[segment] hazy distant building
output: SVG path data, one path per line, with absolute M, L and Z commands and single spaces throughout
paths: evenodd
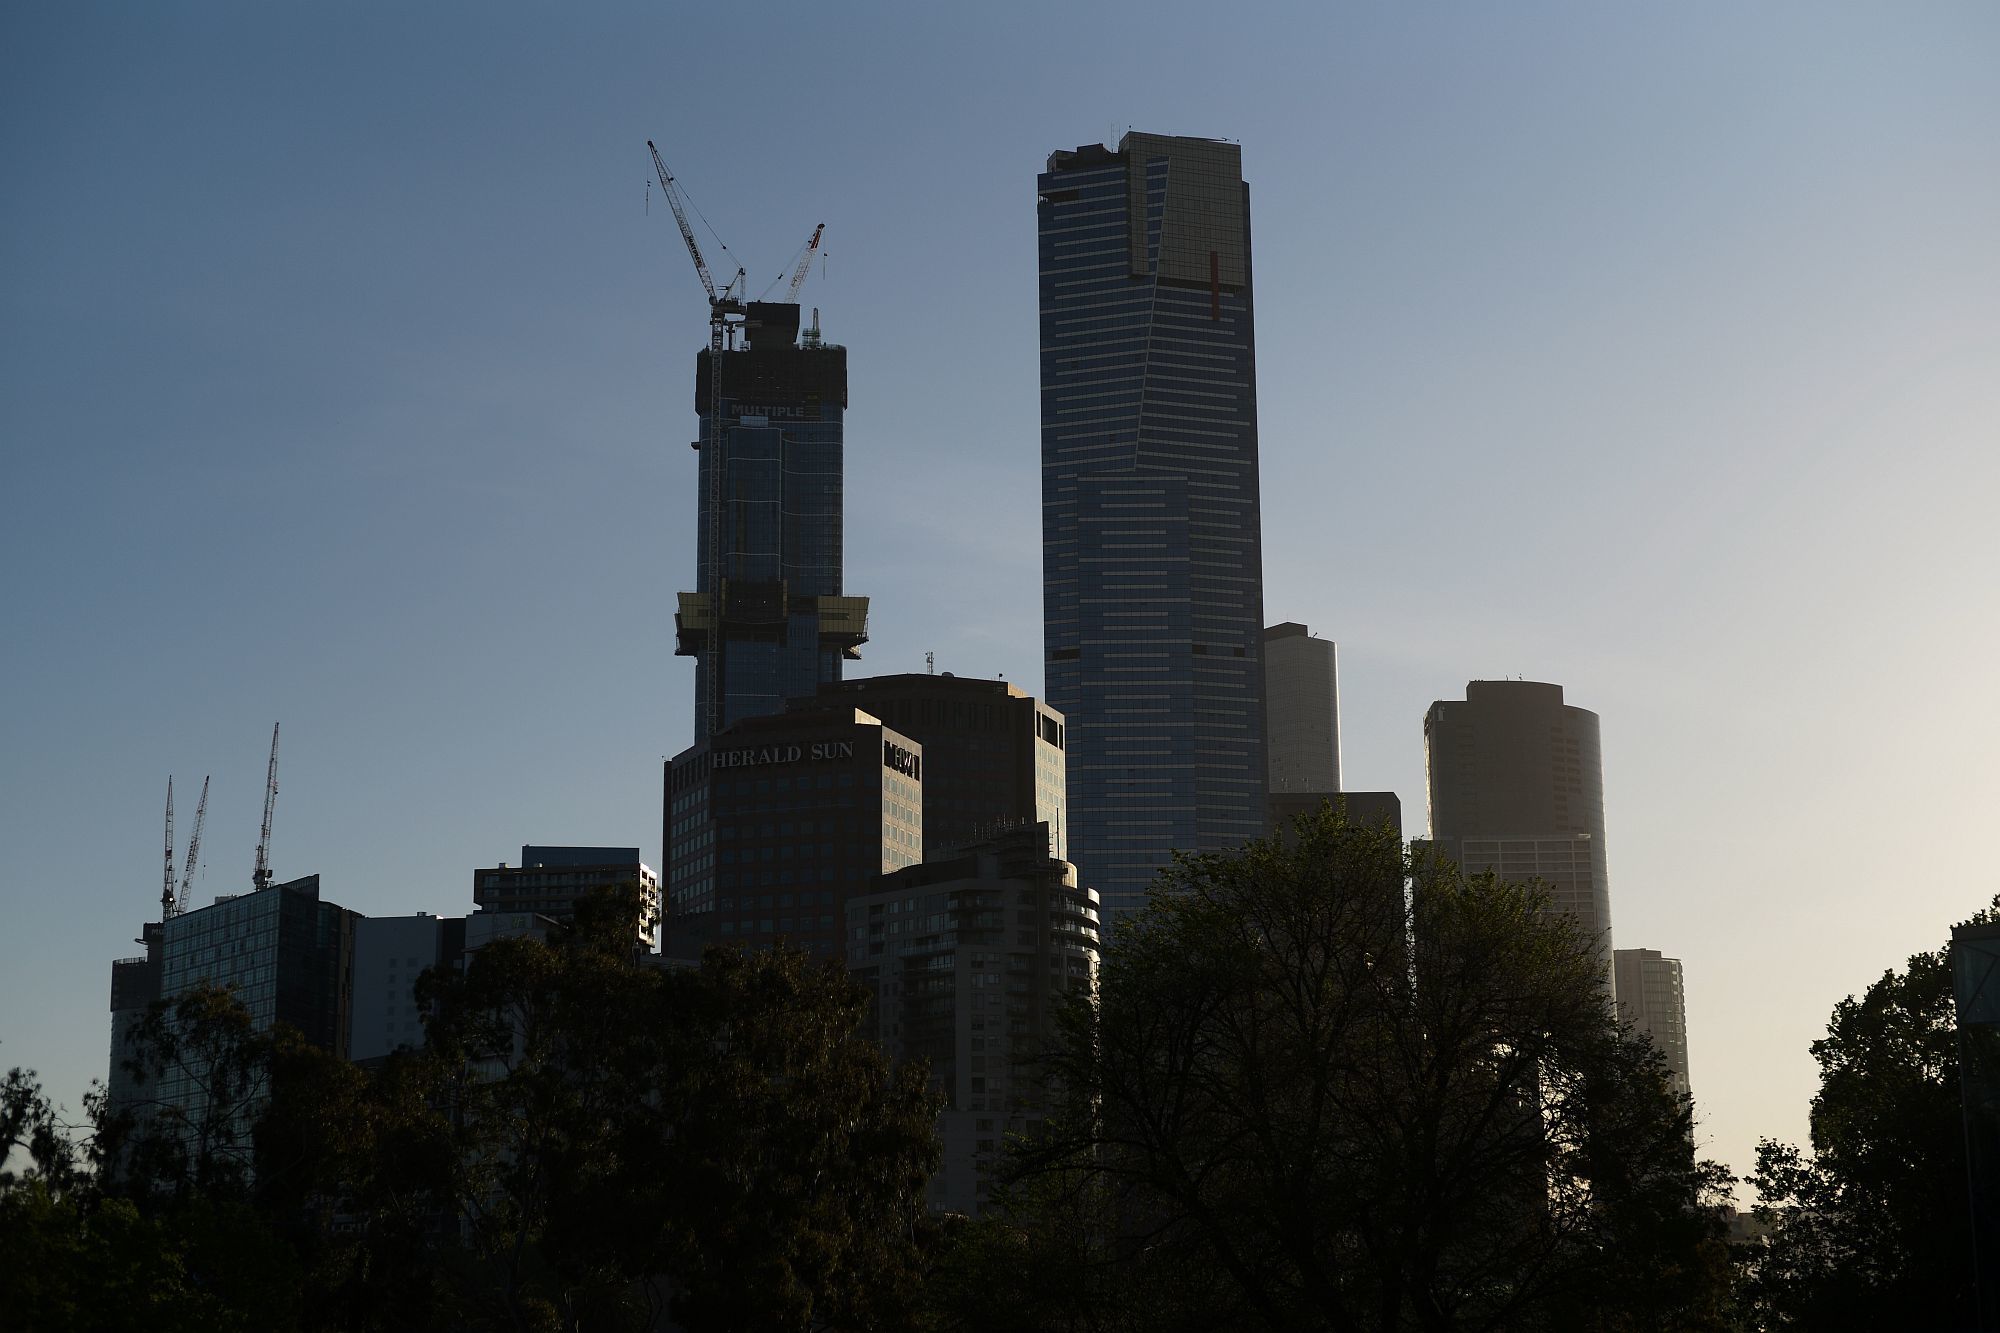
M 605 890 L 623 890 L 637 894 L 641 916 L 637 935 L 648 948 L 652 947 L 661 909 L 661 891 L 658 875 L 641 861 L 638 847 L 547 846 L 523 845 L 520 865 L 475 869 L 473 899 L 482 911 L 540 914 L 564 922 L 572 921 L 579 903 Z
M 1664 958 L 1659 951 L 1646 949 L 1620 949 L 1614 951 L 1615 988 L 1619 1017 L 1650 1038 L 1672 1072 L 1676 1091 L 1687 1094 L 1690 1089 L 1682 963 L 1678 959 Z
M 696 590 L 679 594 L 675 652 L 696 658 L 695 738 L 710 734 L 712 702 L 718 728 L 781 710 L 789 698 L 812 694 L 819 684 L 840 679 L 843 664 L 867 638 L 867 598 L 843 596 L 844 411 L 847 404 L 846 348 L 823 343 L 815 326 L 801 339 L 798 305 L 750 302 L 736 342 L 717 355 L 705 348 L 698 354 L 694 405 L 700 418 L 699 461 L 695 486 L 697 517 Z
M 1048 829 L 1025 826 L 965 851 L 888 875 L 877 891 L 846 902 L 848 971 L 872 993 L 871 1033 L 897 1062 L 922 1058 L 948 1103 L 938 1119 L 943 1161 L 928 1186 L 931 1208 L 976 1216 L 987 1194 L 988 1172 L 1009 1134 L 1032 1133 L 1049 1110 L 1032 1063 L 1055 1037 L 1054 1015 L 1065 994 L 1092 985 L 1099 954 L 1097 895 L 1077 885 L 1073 867 L 1047 853 Z
M 1334 641 L 1313 637 L 1304 624 L 1285 622 L 1263 630 L 1268 789 L 1273 793 L 1327 793 L 1340 791 L 1340 754 L 1336 646 Z
M 349 1058 L 357 1063 L 382 1058 L 403 1047 L 419 1049 L 424 1045 L 423 1009 L 415 992 L 416 981 L 426 970 L 452 971 L 461 966 L 465 948 L 466 918 L 443 918 L 421 913 L 410 916 L 361 918 L 354 923 L 353 997 L 349 1030 Z
M 1040 823 L 1049 826 L 1052 856 L 1066 859 L 1065 721 L 1062 715 L 1005 681 L 944 675 L 904 674 L 845 681 L 822 686 L 812 706 L 859 707 L 920 744 L 925 759 L 923 822 L 926 856 L 984 841 L 1009 828 Z
M 1520 681 L 1473 681 L 1466 686 L 1466 700 L 1433 702 L 1425 719 L 1431 843 L 1470 874 L 1492 870 L 1509 880 L 1540 879 L 1550 888 L 1556 906 L 1572 915 L 1598 942 L 1610 984 L 1611 917 L 1606 858 L 1599 721 L 1595 713 L 1565 704 L 1560 685 Z
M 1069 857 L 1112 914 L 1138 907 L 1173 852 L 1231 849 L 1265 829 L 1261 544 L 1250 216 L 1238 145 L 1214 140 L 1129 132 L 1114 151 L 1098 144 L 1052 153 L 1038 182 L 1045 693 L 1067 719 Z
M 918 742 L 859 709 L 845 706 L 748 718 L 675 756 L 668 764 L 665 817 L 670 879 L 667 952 L 688 958 L 707 940 L 766 947 L 781 940 L 829 959 L 843 959 L 841 913 L 848 898 L 875 891 L 880 875 L 923 860 L 925 752 Z

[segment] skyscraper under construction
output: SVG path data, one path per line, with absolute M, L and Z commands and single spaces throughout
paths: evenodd
M 709 347 L 697 357 L 695 405 L 699 420 L 697 589 L 678 595 L 675 653 L 696 658 L 696 744 L 742 720 L 779 712 L 786 700 L 840 679 L 842 662 L 865 641 L 867 600 L 843 596 L 843 422 L 847 396 L 845 348 L 823 343 L 817 311 L 802 337 L 797 295 L 824 233 L 822 223 L 802 248 L 783 302 L 746 301 L 742 267 L 719 289 L 688 218 L 687 202 L 654 143 L 648 142 L 658 179 L 709 302 Z
M 799 305 L 746 301 L 741 323 L 729 325 L 728 345 L 703 350 L 697 358 L 695 405 L 700 416 L 696 589 L 678 594 L 676 653 L 696 658 L 696 741 L 744 719 L 781 712 L 787 699 L 812 695 L 820 685 L 841 680 L 842 664 L 866 638 L 867 598 L 843 596 L 843 420 L 847 399 L 846 348 L 822 342 L 816 324 L 801 336 Z

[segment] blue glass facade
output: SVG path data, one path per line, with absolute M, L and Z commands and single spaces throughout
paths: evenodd
M 1113 916 L 1138 906 L 1172 850 L 1220 850 L 1264 832 L 1266 779 L 1263 737 L 1261 543 L 1248 193 L 1235 144 L 1134 133 L 1114 152 L 1097 145 L 1052 155 L 1038 183 L 1046 698 L 1067 715 L 1070 858 Z
M 766 313 L 767 324 L 748 327 L 751 345 L 699 356 L 696 391 L 702 446 L 697 479 L 698 536 L 696 592 L 680 596 L 677 652 L 696 657 L 696 739 L 710 734 L 709 699 L 714 692 L 720 726 L 782 711 L 786 699 L 812 695 L 819 685 L 840 680 L 843 662 L 865 638 L 865 599 L 843 597 L 843 435 L 846 388 L 846 349 L 817 343 L 793 346 L 797 307 L 787 306 L 789 324 Z M 719 449 L 713 447 L 714 362 L 721 366 Z M 721 468 L 719 513 L 708 503 Z

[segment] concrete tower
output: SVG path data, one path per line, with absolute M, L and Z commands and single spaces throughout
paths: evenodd
M 1336 643 L 1311 636 L 1305 624 L 1286 622 L 1263 630 L 1263 642 L 1269 788 L 1272 794 L 1331 793 L 1340 791 L 1340 762 Z
M 1425 721 L 1431 841 L 1470 874 L 1493 870 L 1508 880 L 1540 879 L 1550 887 L 1557 907 L 1572 914 L 1598 941 L 1610 984 L 1611 917 L 1606 856 L 1599 721 L 1595 713 L 1565 704 L 1560 685 L 1523 681 L 1471 681 L 1464 701 L 1433 702 Z
M 1676 1091 L 1687 1094 L 1690 1088 L 1682 962 L 1650 949 L 1620 949 L 1613 952 L 1619 1018 L 1650 1037 L 1671 1070 Z

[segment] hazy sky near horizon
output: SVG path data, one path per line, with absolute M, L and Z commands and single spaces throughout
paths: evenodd
M 826 256 L 801 296 L 850 352 L 846 586 L 874 600 L 862 675 L 938 668 L 1041 687 L 1034 178 L 1048 152 L 1140 129 L 1241 141 L 1255 237 L 1267 614 L 1339 640 L 1347 784 L 1395 790 L 1423 827 L 1423 712 L 1476 678 L 1550 679 L 1602 717 L 1614 942 L 1683 959 L 1703 1146 L 1742 1171 L 1759 1135 L 1801 1139 L 1828 1010 L 1995 897 L 1993 809 L 2000 804 L 2000 542 L 2000 9 L 1989 4 L 1342 6 L 285 6 L 11 5 L 0 11 L 0 570 L 4 570 L 0 730 L 0 1065 L 32 1065 L 71 1107 L 107 1064 L 109 967 L 158 908 L 162 788 L 173 773 L 183 846 L 203 774 L 214 775 L 196 903 L 249 887 L 271 723 L 285 724 L 272 862 L 279 878 L 321 873 L 326 898 L 370 914 L 467 911 L 472 868 L 514 858 L 523 842 L 638 844 L 659 864 L 660 762 L 691 737 L 692 666 L 671 654 L 671 596 L 693 580 L 692 370 L 706 309 L 644 151 L 651 137 L 761 291 L 823 220 Z

